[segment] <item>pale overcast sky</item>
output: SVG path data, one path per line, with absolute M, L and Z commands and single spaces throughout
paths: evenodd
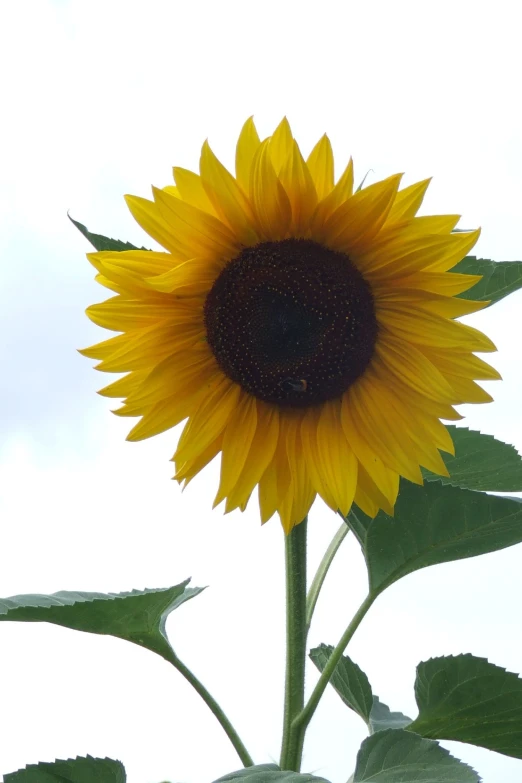
M 285 113 L 305 153 L 325 130 L 330 135 L 340 169 L 353 154 L 358 179 L 370 169 L 368 183 L 403 170 L 406 184 L 433 175 L 423 213 L 460 213 L 463 228 L 483 227 L 476 254 L 498 260 L 521 259 L 522 151 L 520 31 L 516 2 L 384 2 L 336 0 L 201 0 L 136 2 L 108 0 L 19 0 L 0 3 L 1 142 L 0 149 L 0 317 L 2 323 L 0 401 L 0 504 L 2 544 L 0 596 L 67 589 L 110 591 L 169 586 L 191 575 L 195 584 L 211 586 L 172 617 L 167 626 L 175 648 L 226 708 L 258 763 L 278 759 L 281 728 L 284 647 L 283 534 L 275 518 L 261 529 L 255 501 L 244 515 L 211 510 L 219 468 L 211 465 L 184 493 L 170 480 L 177 430 L 138 444 L 124 442 L 129 423 L 110 414 L 111 402 L 94 393 L 108 381 L 75 351 L 107 336 L 83 315 L 86 306 L 105 297 L 84 255 L 90 248 L 67 220 L 67 211 L 94 231 L 150 246 L 126 209 L 123 193 L 148 196 L 151 184 L 169 184 L 172 164 L 196 169 L 201 144 L 206 137 L 225 164 L 232 165 L 235 141 L 244 120 L 253 113 L 261 133 L 269 134 Z M 28 763 L 88 754 L 122 759 L 131 783 L 206 783 L 241 765 L 217 723 L 178 673 L 153 653 L 121 641 L 48 625 L 0 624 L 2 683 L 0 772 L 10 772 Z M 376 602 L 348 651 L 368 675 L 376 693 L 394 709 L 416 715 L 413 688 L 416 663 L 431 656 L 472 652 L 512 671 L 522 672 L 522 546 L 490 555 L 417 572 L 394 586 Z M 522 448 L 519 408 L 522 387 L 521 292 L 468 320 L 488 333 L 500 350 L 487 358 L 503 373 L 504 382 L 489 384 L 495 403 L 465 408 L 465 423 Z M 314 718 L 305 750 L 304 769 L 341 783 L 350 776 L 365 727 L 331 692 Z M 335 643 L 365 593 L 365 572 L 358 545 L 348 539 L 321 597 L 310 643 Z M 522 779 L 522 762 L 470 746 L 443 743 L 482 773 L 485 783 L 516 783 Z M 315 565 L 339 523 L 318 501 L 311 513 L 310 561 Z M 310 668 L 309 688 L 317 676 Z

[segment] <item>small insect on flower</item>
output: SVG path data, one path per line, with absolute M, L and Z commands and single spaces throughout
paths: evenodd
M 262 522 L 278 512 L 286 533 L 305 518 L 317 494 L 332 508 L 346 515 L 354 501 L 371 518 L 381 509 L 392 514 L 401 476 L 421 485 L 421 466 L 439 475 L 448 475 L 440 451 L 454 453 L 453 441 L 441 421 L 461 419 L 455 405 L 492 399 L 474 380 L 500 378 L 497 372 L 474 354 L 496 350 L 484 334 L 455 320 L 481 309 L 486 304 L 458 297 L 481 278 L 451 271 L 476 243 L 480 231 L 455 231 L 459 215 L 417 216 L 430 180 L 400 188 L 400 173 L 355 190 L 351 159 L 336 182 L 331 141 L 323 135 L 305 160 L 286 119 L 262 141 L 251 118 L 244 125 L 237 144 L 235 177 L 226 169 L 205 142 L 202 149 L 199 174 L 174 167 L 175 184 L 153 189 L 153 201 L 130 195 L 126 200 L 134 218 L 164 250 L 107 251 L 89 254 L 100 283 L 112 291 L 110 299 L 87 310 L 94 323 L 119 334 L 82 352 L 100 362 L 96 369 L 124 375 L 101 391 L 103 395 L 125 399 L 117 415 L 140 419 L 127 436 L 132 441 L 155 435 L 187 420 L 174 457 L 177 481 L 187 483 L 220 453 L 222 474 L 215 502 L 226 501 L 225 510 L 244 509 L 257 486 Z
M 285 378 L 281 383 L 282 385 L 295 392 L 301 393 L 306 392 L 308 385 L 306 379 L 299 379 Z

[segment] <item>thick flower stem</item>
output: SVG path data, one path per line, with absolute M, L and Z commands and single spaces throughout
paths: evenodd
M 328 660 L 314 689 L 308 701 L 302 710 L 295 718 L 292 725 L 292 732 L 297 735 L 296 743 L 302 747 L 306 730 L 322 696 L 332 676 L 334 671 L 348 644 L 377 596 L 376 594 L 369 594 L 360 606 Z
M 218 703 L 206 688 L 186 665 L 173 652 L 167 659 L 185 678 L 189 682 L 204 701 L 221 725 L 242 762 L 244 767 L 248 767 L 253 766 L 254 762 L 232 724 Z
M 286 596 L 286 671 L 283 736 L 280 765 L 281 769 L 299 771 L 300 767 L 304 736 L 293 728 L 294 719 L 303 710 L 307 629 L 306 628 L 306 548 L 307 518 L 293 529 L 285 538 Z

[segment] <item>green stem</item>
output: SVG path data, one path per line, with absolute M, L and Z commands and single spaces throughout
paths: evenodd
M 351 621 L 327 662 L 313 691 L 304 707 L 294 720 L 292 728 L 300 738 L 301 746 L 304 741 L 304 735 L 312 717 L 340 659 L 358 627 L 373 603 L 377 596 L 374 594 L 366 597 Z
M 319 595 L 321 589 L 330 566 L 341 544 L 349 531 L 348 525 L 343 523 L 333 538 L 320 563 L 310 588 L 306 601 L 306 615 L 305 619 L 307 632 L 309 630 L 312 618 Z
M 295 527 L 285 538 L 286 598 L 286 669 L 283 735 L 280 765 L 281 769 L 299 772 L 304 738 L 293 729 L 294 718 L 303 710 L 306 651 L 306 548 L 307 518 Z
M 169 662 L 180 672 L 202 698 L 221 725 L 237 753 L 244 767 L 248 767 L 253 766 L 254 762 L 232 724 L 218 703 L 206 688 L 186 665 L 173 652 L 168 658 Z

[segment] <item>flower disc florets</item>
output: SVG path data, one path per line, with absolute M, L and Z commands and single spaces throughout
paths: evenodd
M 377 332 L 377 324 L 370 287 L 346 255 L 307 239 L 288 239 L 277 242 L 265 242 L 246 248 L 224 268 L 208 294 L 205 305 L 205 322 L 208 342 L 223 372 L 255 397 L 280 406 L 305 407 L 340 397 L 365 370 L 373 354 Z

